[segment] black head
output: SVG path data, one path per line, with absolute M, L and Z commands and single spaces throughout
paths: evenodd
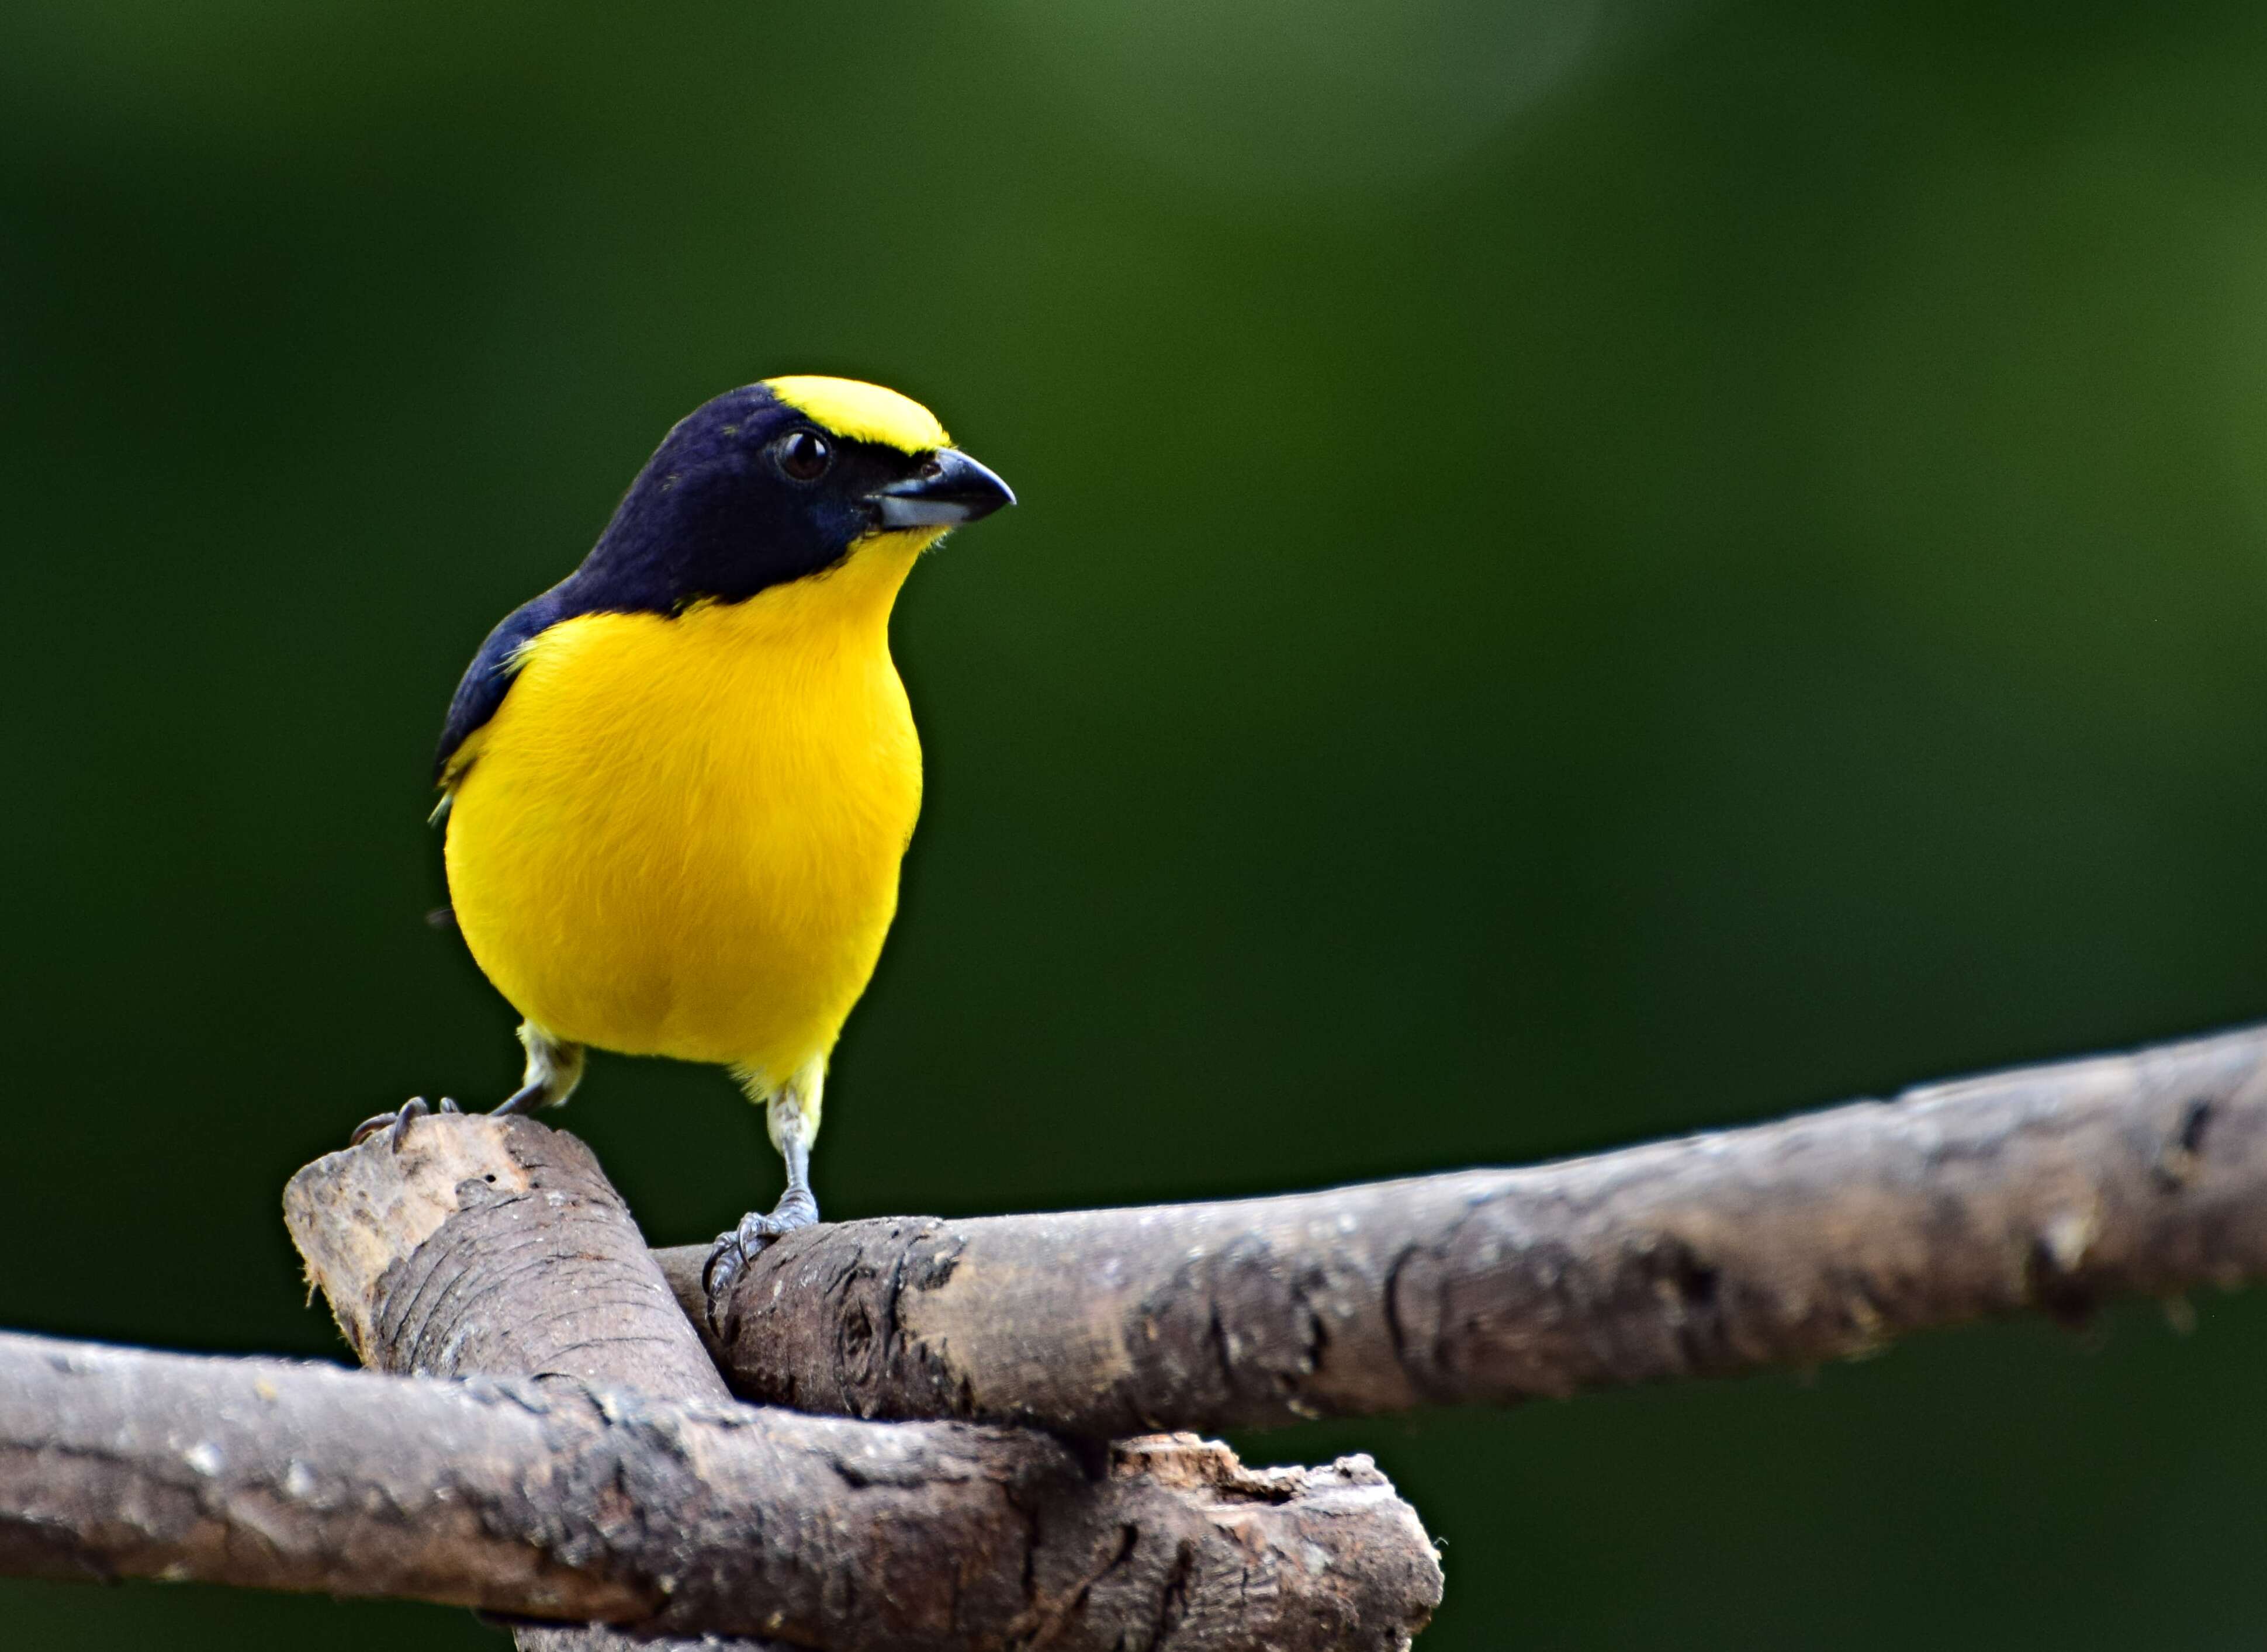
M 860 542 L 884 533 L 918 532 L 928 537 L 1013 503 L 1013 494 L 994 473 L 951 448 L 943 430 L 924 408 L 895 393 L 847 380 L 782 378 L 730 391 L 701 406 L 674 427 L 631 485 L 607 528 L 571 582 L 590 606 L 675 613 L 702 598 L 735 602 L 774 585 L 822 573 L 843 562 Z

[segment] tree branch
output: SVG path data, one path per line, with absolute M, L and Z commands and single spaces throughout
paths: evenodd
M 648 1635 L 737 1634 L 742 1649 L 990 1647 L 1402 1647 L 1438 1599 L 1439 1575 L 1413 1516 L 1366 1462 L 1252 1475 L 1223 1450 L 1185 1437 L 1085 1452 L 1031 1434 L 953 1422 L 871 1425 L 730 1406 L 622 1206 L 579 1143 L 522 1120 L 420 1120 L 396 1156 L 381 1138 L 303 1171 L 286 1199 L 295 1234 L 356 1348 L 382 1370 L 521 1377 L 447 1384 L 0 1337 L 0 1571 L 48 1575 L 143 1575 L 453 1601 L 526 1616 L 600 1619 Z M 724 1349 L 738 1388 L 813 1409 L 1031 1421 L 1088 1438 L 1188 1422 L 1217 1427 L 1529 1396 L 1846 1356 L 1922 1327 L 2035 1309 L 2075 1317 L 2108 1295 L 2234 1285 L 2267 1274 L 2267 1028 L 2117 1056 L 2006 1073 L 1764 1126 L 1522 1171 L 1478 1171 L 1266 1200 L 951 1222 L 902 1219 L 812 1230 L 767 1251 L 725 1304 Z M 552 1652 L 630 1646 L 607 1628 L 524 1630 Z M 696 1252 L 663 1253 L 680 1295 L 697 1297 Z
M 812 1228 L 769 1248 L 732 1288 L 714 1353 L 744 1397 L 849 1416 L 965 1418 L 1032 1424 L 1099 1439 L 1153 1428 L 1218 1429 L 1457 1403 L 1505 1404 L 1609 1386 L 1823 1362 L 1869 1351 L 1914 1330 L 2038 1309 L 2073 1318 L 2106 1296 L 2234 1285 L 2267 1274 L 2267 1027 L 2117 1055 L 2006 1072 L 1775 1122 L 1524 1170 L 1475 1171 L 1244 1201 L 957 1221 L 897 1218 Z M 679 1297 L 699 1317 L 698 1249 L 660 1253 Z
M 413 1597 L 525 1615 L 613 1620 L 664 1631 L 767 1632 L 831 1647 L 1001 1645 L 1053 1624 L 1053 1646 L 1114 1646 L 1130 1625 L 1178 1626 L 1176 1646 L 1404 1645 L 1340 1620 L 1348 1640 L 1330 1639 L 1311 1612 L 1262 1605 L 1237 1626 L 1243 1587 L 1302 1589 L 1302 1564 L 1369 1565 L 1343 1540 L 1397 1508 L 1383 1478 L 1360 1460 L 1330 1470 L 1244 1472 L 1219 1448 L 1153 1440 L 1120 1449 L 1103 1485 L 1090 1484 L 1066 1450 L 998 1431 L 786 1419 L 730 1403 L 672 1405 L 567 1382 L 401 1379 L 290 1362 L 191 1356 L 0 1333 L 0 1574 L 62 1578 L 159 1577 L 353 1596 Z M 1162 1542 L 1178 1588 L 1144 1598 L 1145 1549 Z M 1358 1594 L 1376 1584 L 1343 1573 L 1338 1585 Z
M 584 1147 L 572 1136 L 525 1135 L 531 1154 L 510 1154 L 492 1130 L 415 1127 L 415 1156 L 336 1153 L 303 1170 L 285 1190 L 286 1222 L 356 1355 L 375 1369 L 443 1375 L 533 1375 L 630 1389 L 671 1399 L 720 1402 L 730 1398 L 713 1365 L 690 1343 L 682 1318 L 657 1297 L 633 1218 Z M 604 1628 L 525 1625 L 514 1632 L 520 1652 L 627 1652 L 642 1643 Z M 716 1652 L 781 1652 L 772 1641 L 743 1641 Z M 669 1641 L 653 1652 L 694 1652 L 700 1642 Z
M 1043 1644 L 1067 1652 L 1155 1644 L 1170 1634 L 1176 1648 L 1400 1648 L 1439 1600 L 1439 1569 L 1414 1515 L 1363 1457 L 1323 1470 L 1245 1471 L 1224 1448 L 1187 1439 L 1134 1442 L 1097 1460 L 1031 1433 L 946 1422 L 877 1426 L 732 1406 L 620 1201 L 580 1142 L 523 1119 L 448 1116 L 417 1120 L 397 1156 L 381 1136 L 301 1171 L 285 1195 L 290 1230 L 351 1343 L 376 1368 L 439 1375 L 529 1373 L 539 1382 L 471 1391 L 532 1395 L 545 1403 L 552 1455 L 497 1471 L 548 1526 L 502 1525 L 521 1572 L 552 1579 L 563 1569 L 617 1591 L 503 1607 L 539 1616 L 594 1616 L 650 1634 L 736 1634 L 847 1652 Z M 682 1403 L 588 1389 L 628 1378 L 696 1395 Z M 547 1631 L 557 1647 L 591 1645 L 586 1633 Z M 382 1437 L 405 1430 L 366 1418 Z

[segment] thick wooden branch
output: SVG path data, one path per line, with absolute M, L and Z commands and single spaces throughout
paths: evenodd
M 619 1387 L 678 1399 L 720 1402 L 730 1397 L 713 1367 L 688 1340 L 681 1317 L 658 1300 L 632 1216 L 582 1144 L 573 1137 L 520 1134 L 529 1150 L 514 1155 L 493 1128 L 420 1130 L 415 1158 L 358 1152 L 333 1155 L 302 1171 L 285 1191 L 286 1222 L 357 1356 L 378 1369 L 443 1375 L 529 1375 Z M 602 1626 L 523 1626 L 514 1632 L 520 1652 L 627 1652 L 639 1643 Z M 747 1639 L 717 1652 L 778 1652 L 774 1642 Z M 656 1652 L 693 1652 L 700 1642 L 668 1640 Z
M 674 1405 L 569 1382 L 403 1379 L 291 1362 L 183 1355 L 0 1333 L 0 1574 L 65 1578 L 161 1577 L 355 1596 L 400 1596 L 537 1615 L 692 1628 L 803 1633 L 815 1623 L 863 1622 L 863 1636 L 825 1645 L 965 1645 L 987 1614 L 1026 1634 L 1060 1620 L 1058 1645 L 1116 1645 L 1093 1634 L 1097 1618 L 1134 1606 L 1141 1549 L 1198 1508 L 1238 1553 L 1233 1570 L 1265 1586 L 1270 1550 L 1343 1562 L 1330 1524 L 1364 1526 L 1394 1505 L 1382 1476 L 1358 1462 L 1324 1471 L 1242 1472 L 1220 1449 L 1163 1440 L 1131 1443 L 1113 1457 L 1107 1485 L 1091 1486 L 1061 1450 L 999 1451 L 997 1433 L 959 1431 L 968 1450 L 940 1450 L 949 1431 L 801 1420 L 783 1437 L 774 1415 L 727 1402 Z M 1183 1590 L 1144 1604 L 1149 1634 L 1192 1616 L 1198 1645 L 1262 1645 L 1219 1634 L 1221 1538 L 1178 1552 Z M 1070 1539 L 1075 1526 L 1089 1554 L 1038 1551 Z M 1254 1632 L 1280 1631 L 1284 1615 L 1262 1610 Z M 1282 1645 L 1333 1646 L 1310 1632 Z M 869 1570 L 831 1575 L 847 1560 Z
M 730 1410 L 712 1405 L 712 1416 L 664 1415 L 535 1384 L 410 1382 L 284 1361 L 197 1357 L 0 1333 L 0 1573 L 61 1577 L 147 1576 L 366 1596 L 396 1595 L 515 1612 L 584 1618 L 646 1618 L 661 1600 L 654 1573 L 572 1506 L 578 1489 L 627 1478 L 646 1487 L 689 1478 L 679 1442 L 694 1435 L 724 1452 L 726 1480 L 748 1478 L 761 1465 L 729 1431 Z
M 2001 1073 L 1775 1122 L 1525 1170 L 1482 1171 L 1246 1201 L 948 1222 L 901 1218 L 818 1227 L 778 1243 L 746 1270 L 725 1303 L 715 1355 L 743 1396 L 836 1414 L 1023 1421 L 1100 1439 L 1151 1428 L 1257 1427 L 1438 1404 L 1508 1403 L 1596 1388 L 1836 1360 L 1923 1328 L 2038 1309 L 2073 1317 L 2109 1296 L 2234 1285 L 2267 1274 L 2267 1029 L 2254 1028 L 2136 1053 Z M 698 1250 L 661 1255 L 687 1311 L 699 1314 Z
M 731 1405 L 619 1200 L 578 1141 L 522 1119 L 440 1117 L 415 1122 L 398 1156 L 381 1136 L 303 1170 L 286 1194 L 291 1231 L 357 1353 L 379 1369 L 443 1375 L 526 1373 L 554 1413 L 641 1445 L 579 1450 L 525 1494 L 554 1524 L 534 1535 L 510 1531 L 522 1572 L 588 1572 L 617 1591 L 595 1612 L 585 1599 L 505 1610 L 601 1618 L 643 1634 L 733 1634 L 843 1652 L 1041 1645 L 1067 1652 L 1171 1643 L 1177 1649 L 1403 1648 L 1439 1599 L 1439 1570 L 1415 1516 L 1364 1458 L 1319 1470 L 1246 1471 L 1222 1448 L 1187 1438 L 1134 1442 L 1098 1459 L 1031 1432 L 950 1423 L 876 1425 Z M 648 1390 L 707 1389 L 716 1398 L 673 1403 L 590 1388 L 628 1377 Z M 583 1632 L 553 1632 L 556 1647 L 590 1645 Z

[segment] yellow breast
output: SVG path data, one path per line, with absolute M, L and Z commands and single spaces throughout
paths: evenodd
M 871 973 L 896 907 L 899 863 L 920 809 L 921 759 L 909 706 L 886 645 L 889 611 L 906 571 L 932 533 L 890 534 L 863 542 L 840 568 L 730 604 L 704 604 L 679 615 L 592 613 L 556 625 L 534 640 L 503 703 L 471 746 L 447 821 L 446 864 L 457 919 L 478 963 L 517 1009 L 559 1038 L 613 1050 L 739 1065 L 776 1083 L 830 1048 Z

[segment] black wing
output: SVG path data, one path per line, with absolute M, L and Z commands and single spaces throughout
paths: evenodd
M 466 741 L 496 714 L 519 667 L 525 646 L 547 629 L 576 612 L 564 584 L 521 606 L 494 628 L 459 681 L 449 708 L 435 764 L 436 784 L 450 782 L 452 760 Z

